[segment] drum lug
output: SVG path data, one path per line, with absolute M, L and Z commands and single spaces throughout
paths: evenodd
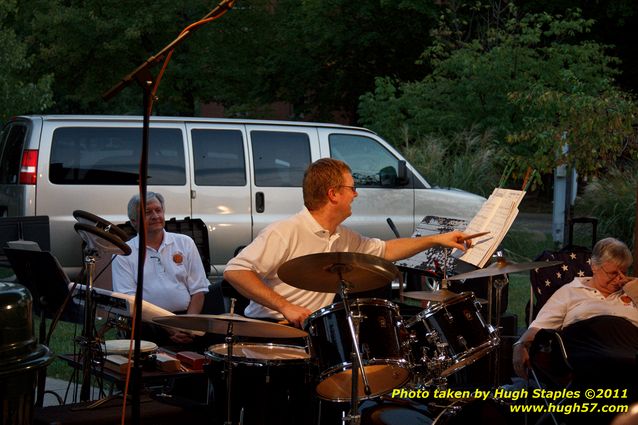
M 466 340 L 463 335 L 458 335 L 457 337 L 457 341 L 463 346 L 464 350 L 468 350 L 468 344 Z
M 427 341 L 431 344 L 436 344 L 440 343 L 441 340 L 439 335 L 437 331 L 433 330 L 425 334 L 425 336 Z
M 454 322 L 454 318 L 452 314 L 447 310 L 446 310 L 444 315 L 447 320 L 449 323 L 453 323 Z

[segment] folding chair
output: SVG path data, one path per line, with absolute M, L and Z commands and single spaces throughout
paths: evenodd
M 539 388 L 552 390 L 569 389 L 572 383 L 573 377 L 573 370 L 569 362 L 564 343 L 558 331 L 547 329 L 541 329 L 536 335 L 529 350 L 530 362 L 532 367 L 530 373 L 535 385 Z M 544 423 L 550 418 L 555 425 L 560 424 L 553 412 L 549 412 L 541 416 L 534 424 L 539 425 Z M 557 402 L 552 399 L 553 404 L 561 404 L 567 399 L 564 398 Z M 550 401 L 543 399 L 544 403 L 548 406 Z
M 555 291 L 564 285 L 570 282 L 576 277 L 583 277 L 592 275 L 590 260 L 591 258 L 591 252 L 588 248 L 577 246 L 569 246 L 558 251 L 545 251 L 533 260 L 536 261 L 561 261 L 564 263 L 558 265 L 530 271 L 530 281 L 531 287 L 530 302 L 527 307 L 526 322 L 528 326 L 539 311 Z M 533 305 L 532 299 L 536 299 Z

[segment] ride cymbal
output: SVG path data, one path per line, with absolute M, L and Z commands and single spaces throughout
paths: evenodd
M 228 326 L 232 321 L 233 327 L 232 331 L 235 336 L 275 338 L 299 338 L 307 336 L 307 332 L 293 327 L 261 320 L 253 319 L 235 314 L 212 315 L 200 314 L 187 314 L 185 315 L 179 315 L 159 317 L 154 318 L 153 322 L 161 325 L 183 329 L 213 333 L 218 334 L 226 334 L 228 331 Z
M 412 291 L 404 292 L 402 296 L 412 299 L 424 301 L 438 302 L 442 303 L 452 298 L 459 296 L 460 294 L 450 291 L 446 289 L 440 289 L 433 291 Z
M 546 261 L 523 263 L 513 263 L 506 261 L 498 261 L 485 268 L 453 276 L 448 277 L 448 280 L 460 280 L 484 277 L 494 276 L 531 270 L 539 268 L 544 268 L 562 264 L 564 261 Z
M 394 264 L 382 258 L 367 254 L 348 252 L 329 252 L 306 255 L 289 260 L 280 267 L 278 271 L 279 278 L 286 283 L 301 289 L 319 292 L 339 293 L 342 279 L 347 283 L 350 292 L 360 292 L 380 288 L 390 283 L 394 278 L 399 276 L 399 271 Z

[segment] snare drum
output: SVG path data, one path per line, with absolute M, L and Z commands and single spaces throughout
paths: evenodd
M 358 319 L 358 337 L 363 366 L 370 384 L 371 394 L 365 395 L 361 374 L 359 373 L 358 395 L 360 399 L 366 399 L 386 393 L 406 383 L 411 376 L 407 355 L 401 343 L 404 330 L 397 306 L 393 303 L 382 299 L 356 299 L 349 304 L 354 317 Z M 316 388 L 317 395 L 322 399 L 334 401 L 347 401 L 351 399 L 352 367 L 351 354 L 353 350 L 352 340 L 343 303 L 336 303 L 317 311 L 307 318 L 303 328 L 309 333 L 311 353 L 318 364 L 320 372 L 319 383 Z
M 412 359 L 415 365 L 427 368 L 427 359 L 437 358 L 446 364 L 441 372 L 441 377 L 446 377 L 481 358 L 498 345 L 499 339 L 496 331 L 492 325 L 485 322 L 479 310 L 480 306 L 472 292 L 465 292 L 425 310 L 405 322 L 411 335 Z
M 240 342 L 234 344 L 231 359 L 233 367 L 232 372 L 231 423 L 240 423 L 240 416 L 246 424 L 286 424 L 309 423 L 311 392 L 309 367 L 309 355 L 303 347 L 287 345 Z M 225 365 L 228 358 L 228 344 L 215 344 L 204 354 L 210 361 L 206 369 L 213 387 L 213 401 L 214 413 L 219 423 L 227 420 L 227 386 Z

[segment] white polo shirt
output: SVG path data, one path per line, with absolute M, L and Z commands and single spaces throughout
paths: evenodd
M 191 296 L 200 292 L 208 292 L 209 283 L 196 246 L 193 240 L 189 236 L 164 231 L 163 241 L 158 250 L 147 246 L 144 271 L 143 300 L 173 312 L 187 310 L 191 300 Z M 113 291 L 134 295 L 136 291 L 138 254 L 139 250 L 139 238 L 137 236 L 126 243 L 132 248 L 132 253 L 128 256 L 115 256 L 112 267 Z
M 260 232 L 256 239 L 227 264 L 226 270 L 253 270 L 269 287 L 292 303 L 315 311 L 332 303 L 335 294 L 310 291 L 299 289 L 284 283 L 277 275 L 278 268 L 289 260 L 306 255 L 325 252 L 356 252 L 383 257 L 385 250 L 385 242 L 376 238 L 368 238 L 343 226 L 338 226 L 334 234 L 330 235 L 312 216 L 305 206 L 299 213 L 287 219 L 271 224 Z M 256 318 L 269 318 L 281 320 L 285 317 L 280 313 L 251 301 L 245 312 L 246 316 Z
M 631 299 L 621 289 L 605 297 L 596 289 L 585 284 L 590 278 L 577 277 L 571 282 L 563 286 L 557 290 L 540 310 L 537 317 L 529 326 L 535 328 L 560 330 L 573 323 L 594 317 L 606 315 L 626 318 L 638 327 L 638 308 Z

